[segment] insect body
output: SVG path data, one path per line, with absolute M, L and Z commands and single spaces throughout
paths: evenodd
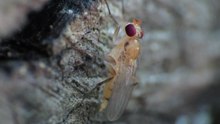
M 137 84 L 135 76 L 137 65 L 137 59 L 140 53 L 140 48 L 139 39 L 143 37 L 143 33 L 140 26 L 141 22 L 142 21 L 134 19 L 132 23 L 127 24 L 125 27 L 125 32 L 126 34 L 120 41 L 112 50 L 108 55 L 108 60 L 111 66 L 110 69 L 110 74 L 111 74 L 113 78 L 108 82 L 106 84 L 104 88 L 104 95 L 103 101 L 100 107 L 100 111 L 101 111 L 105 110 L 106 114 L 108 120 L 113 121 L 118 119 L 121 115 L 126 107 L 134 87 Z

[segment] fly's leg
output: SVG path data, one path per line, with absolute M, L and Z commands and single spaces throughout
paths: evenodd
M 109 55 L 108 54 L 105 58 L 105 59 L 107 62 L 107 68 L 109 72 L 109 75 L 107 76 L 112 77 L 111 80 L 107 81 L 104 87 L 103 92 L 103 100 L 100 106 L 99 111 L 101 112 L 107 107 L 108 103 L 109 100 L 112 94 L 113 84 L 114 86 L 114 79 L 116 78 L 114 78 L 116 75 L 116 71 L 114 67 L 115 67 L 116 63 L 115 59 Z
M 116 42 L 120 29 L 120 27 L 118 25 L 115 29 L 112 40 L 113 40 L 113 43 L 117 43 Z
M 108 104 L 108 100 L 104 99 L 101 104 L 99 110 L 99 112 L 101 112 L 106 108 Z
M 115 78 L 114 77 L 106 83 L 104 87 L 103 94 L 103 100 L 100 106 L 99 111 L 101 112 L 102 111 L 107 107 L 108 103 L 109 100 L 112 94 L 112 90 L 114 85 L 114 80 Z
M 112 94 L 112 90 L 114 85 L 114 80 L 115 78 L 114 77 L 106 83 L 103 90 L 103 100 L 100 106 L 99 111 L 102 111 L 107 107 L 108 103 L 109 100 Z
M 122 17 L 124 23 L 125 21 L 124 22 L 125 19 L 124 14 L 125 14 L 124 1 L 125 0 L 121 0 L 122 4 L 121 2 L 122 6 Z
M 116 25 L 119 26 L 119 24 L 116 20 L 111 13 L 110 8 L 106 0 L 104 0 L 108 10 L 110 16 Z
M 112 14 L 110 10 L 110 8 L 107 1 L 105 0 L 104 0 L 108 10 L 108 12 L 111 18 L 114 22 L 116 26 L 113 36 L 113 40 L 112 38 L 114 44 L 115 40 L 116 41 L 118 34 L 120 30 L 120 28 L 119 24 L 116 20 Z
M 108 78 L 105 80 L 99 83 L 87 93 L 85 94 L 89 94 L 102 85 L 102 84 L 110 82 L 115 76 L 116 75 L 116 71 L 114 67 L 116 64 L 116 62 L 113 57 L 112 57 L 108 55 L 105 57 L 106 62 L 107 61 L 106 65 L 108 70 Z
M 106 55 L 104 59 L 106 60 L 104 61 L 108 61 L 106 62 L 113 64 L 111 65 L 116 65 L 116 61 L 115 60 L 112 56 L 108 55 Z

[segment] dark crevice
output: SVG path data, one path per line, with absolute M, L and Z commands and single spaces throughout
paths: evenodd
M 7 60 L 12 60 L 16 59 L 25 60 L 36 60 L 41 58 L 45 58 L 49 57 L 53 55 L 52 50 L 52 46 L 54 39 L 58 38 L 64 29 L 67 23 L 73 20 L 77 16 L 75 15 L 81 14 L 84 10 L 89 9 L 89 8 L 95 0 L 52 0 L 46 4 L 41 11 L 33 12 L 29 13 L 28 18 L 27 24 L 19 31 L 17 32 L 12 36 L 8 38 L 2 40 L 0 44 L 0 61 Z

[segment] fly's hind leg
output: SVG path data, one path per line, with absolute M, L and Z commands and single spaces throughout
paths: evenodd
M 107 77 L 108 78 L 100 82 L 93 88 L 87 93 L 85 94 L 89 94 L 88 95 L 94 91 L 96 89 L 102 85 L 106 83 L 106 86 L 110 81 L 111 83 L 116 74 L 116 70 L 114 68 L 114 64 L 115 66 L 116 62 L 112 57 L 108 55 L 105 59 L 107 62 L 106 64 L 108 72 L 106 73 L 108 73 Z
M 115 71 L 114 67 L 116 64 L 116 62 L 114 58 L 109 55 L 108 54 L 105 58 L 106 62 L 107 60 L 106 66 L 107 64 L 108 73 L 108 77 L 112 77 L 111 78 L 110 80 L 106 81 L 106 83 L 103 90 L 103 99 L 99 109 L 100 113 L 101 112 L 107 107 L 109 99 L 110 99 L 112 92 L 114 80 L 116 78 L 114 78 L 116 74 L 116 69 Z
M 112 79 L 107 82 L 106 83 L 103 90 L 103 100 L 100 106 L 99 111 L 101 112 L 102 111 L 107 107 L 108 103 L 109 100 L 112 94 L 112 90 L 114 85 L 114 78 L 115 80 L 114 76 Z
M 99 112 L 101 112 L 106 108 L 108 104 L 108 100 L 104 99 L 101 104 L 99 110 Z

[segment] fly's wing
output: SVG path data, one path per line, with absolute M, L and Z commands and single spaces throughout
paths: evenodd
M 126 107 L 131 96 L 131 94 L 134 88 L 136 81 L 135 83 L 133 79 L 134 75 L 134 74 L 136 70 L 136 63 L 135 61 L 133 65 L 126 66 L 125 64 L 121 63 L 120 62 L 119 72 L 115 80 L 114 85 L 112 92 L 112 95 L 109 101 L 106 111 L 106 115 L 108 119 L 108 120 L 113 121 L 118 119 L 122 114 Z

